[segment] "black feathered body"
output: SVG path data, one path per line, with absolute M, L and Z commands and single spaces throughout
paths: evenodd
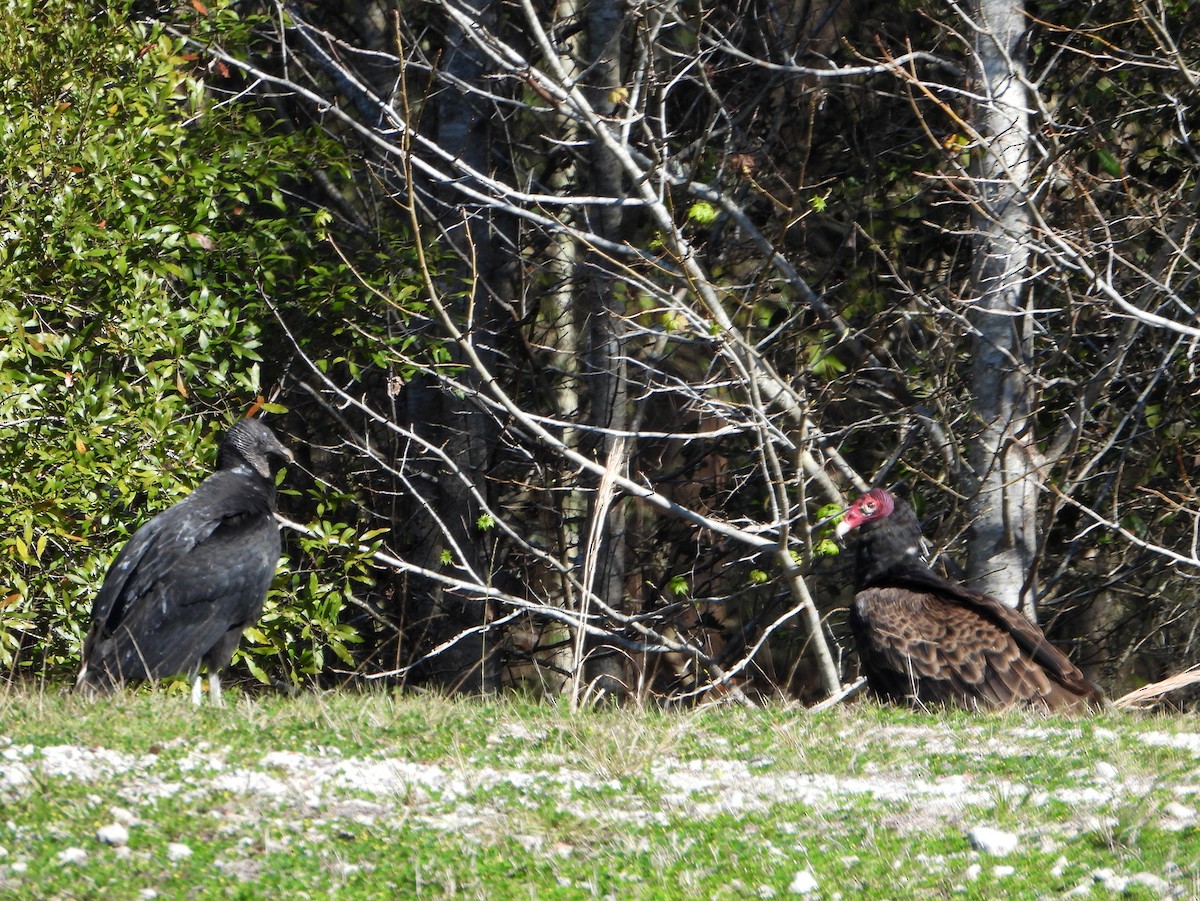
M 1085 706 L 1100 701 L 1101 693 L 1027 618 L 996 600 L 939 576 L 924 561 L 919 523 L 908 504 L 888 496 L 895 508 L 876 518 L 854 523 L 848 531 L 857 530 L 856 559 L 858 583 L 849 621 L 868 686 L 884 700 L 921 704 L 955 704 L 969 708 L 1006 706 L 1016 704 L 1054 708 Z
M 281 553 L 281 540 L 274 516 L 275 486 L 265 456 L 248 462 L 222 448 L 222 466 L 181 501 L 140 527 L 112 564 L 93 603 L 91 628 L 85 640 L 79 685 L 106 691 L 131 679 L 158 679 L 181 673 L 196 674 L 202 664 L 213 674 L 229 664 L 244 629 L 258 620 Z M 258 427 L 274 442 L 265 448 L 274 455 L 287 453 L 265 427 Z

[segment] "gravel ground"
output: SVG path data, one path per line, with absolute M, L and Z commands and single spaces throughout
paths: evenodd
M 229 763 L 224 750 L 203 743 L 176 754 L 168 743 L 161 754 L 134 755 L 76 745 L 15 745 L 0 735 L 0 787 L 18 792 L 36 779 L 116 780 L 122 801 L 135 806 L 181 793 L 228 792 L 260 806 L 263 802 L 314 810 L 356 798 L 387 806 L 402 797 L 407 808 L 438 815 L 449 829 L 460 825 L 445 820 L 444 810 L 456 809 L 466 822 L 478 818 L 468 798 L 485 797 L 503 786 L 517 797 L 526 794 L 559 797 L 564 804 L 579 805 L 580 793 L 620 790 L 622 782 L 541 753 L 535 760 L 517 751 L 506 768 L 465 762 L 433 764 L 381 757 L 344 757 L 334 749 L 319 753 L 267 751 L 252 765 Z M 783 797 L 821 809 L 845 806 L 862 797 L 905 806 L 928 822 L 960 820 L 974 809 L 993 807 L 997 799 L 1029 799 L 1036 807 L 1054 800 L 1076 808 L 1082 821 L 1126 797 L 1142 797 L 1153 788 L 1153 779 L 1123 776 L 1114 765 L 1101 760 L 1089 771 L 1075 773 L 1077 785 L 1045 792 L 1024 783 L 956 774 L 930 778 L 899 771 L 855 776 L 779 771 L 770 759 L 749 761 L 718 758 L 683 760 L 664 757 L 651 765 L 650 776 L 659 785 L 663 814 L 674 810 L 695 817 L 766 810 Z M 1174 785 L 1175 800 L 1162 811 L 1162 826 L 1179 830 L 1200 825 L 1200 768 L 1192 782 Z M 896 729 L 895 741 L 932 752 L 957 750 L 937 730 Z M 1145 744 L 1183 749 L 1200 759 L 1200 735 L 1147 732 L 1138 736 Z M 644 817 L 647 812 L 606 803 L 586 814 L 602 818 Z M 519 748 L 523 737 L 510 731 L 495 740 Z M 1012 748 L 1013 753 L 1028 754 L 1028 748 Z M 980 748 L 993 755 L 1004 748 Z M 1036 732 L 1014 737 L 1037 738 Z
M 226 797 L 230 820 L 264 815 L 328 823 L 337 820 L 369 824 L 384 822 L 402 813 L 434 829 L 458 832 L 493 829 L 509 807 L 553 799 L 565 812 L 599 822 L 668 822 L 674 817 L 698 818 L 766 811 L 783 799 L 806 804 L 817 812 L 862 808 L 864 802 L 881 804 L 885 824 L 908 831 L 959 827 L 993 868 L 1023 842 L 1054 842 L 1053 834 L 1016 836 L 988 821 L 998 802 L 1066 805 L 1073 813 L 1060 827 L 1064 831 L 1102 828 L 1118 804 L 1147 797 L 1156 786 L 1152 778 L 1122 774 L 1117 765 L 1103 760 L 1070 775 L 1069 784 L 1046 792 L 1034 785 L 963 773 L 931 777 L 917 764 L 852 776 L 782 769 L 769 757 L 749 761 L 716 755 L 703 759 L 656 758 L 638 777 L 643 788 L 628 792 L 622 778 L 527 749 L 537 737 L 509 724 L 492 736 L 488 746 L 506 751 L 506 765 L 477 764 L 463 758 L 427 764 L 383 756 L 344 756 L 335 749 L 310 752 L 266 750 L 256 760 L 232 762 L 227 748 L 166 742 L 157 753 L 134 755 L 82 745 L 21 746 L 0 735 L 0 795 L 33 791 L 50 779 L 106 784 L 112 822 L 93 837 L 95 842 L 120 847 L 159 799 L 199 800 L 218 793 Z M 1157 825 L 1169 830 L 1200 829 L 1200 735 L 1149 731 L 1138 736 L 1147 747 L 1171 747 L 1197 758 L 1197 766 L 1153 815 Z M 1186 889 L 1172 883 L 1172 873 L 1142 873 L 1098 870 L 1077 891 L 1081 898 L 1098 886 L 1112 894 L 1140 885 L 1159 897 L 1186 897 Z M 888 735 L 897 745 L 913 747 L 915 761 L 941 752 L 963 754 L 961 739 L 932 728 L 897 727 Z M 1036 727 L 1007 733 L 1004 739 L 981 738 L 980 753 L 1026 757 L 1046 734 Z M 59 854 L 63 867 L 86 863 L 86 842 Z M 806 894 L 809 876 L 802 870 L 792 883 L 793 894 Z M 175 860 L 192 853 L 185 843 L 166 849 Z M 532 850 L 540 850 L 544 837 L 517 837 Z M 0 839 L 0 874 L 4 872 L 6 852 Z

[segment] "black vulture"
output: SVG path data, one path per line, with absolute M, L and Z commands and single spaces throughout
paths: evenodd
M 139 528 L 114 561 L 94 602 L 76 687 L 86 691 L 107 693 L 130 680 L 155 680 L 186 672 L 192 680 L 192 703 L 201 702 L 200 664 L 208 672 L 211 703 L 221 706 L 220 673 L 230 662 L 244 630 L 258 619 L 282 549 L 274 513 L 276 504 L 275 471 L 293 457 L 265 424 L 245 418 L 230 428 L 219 445 L 216 470 L 189 495 Z
M 869 688 L 884 701 L 919 704 L 943 703 L 972 708 L 1021 705 L 1046 709 L 1086 708 L 1102 704 L 1102 693 L 1026 617 L 995 599 L 937 575 L 924 560 L 919 522 L 910 505 L 882 489 L 875 489 L 855 500 L 836 529 L 838 536 L 855 535 L 857 589 L 850 613 L 850 625 Z

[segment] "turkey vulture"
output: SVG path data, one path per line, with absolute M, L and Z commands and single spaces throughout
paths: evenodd
M 200 665 L 207 667 L 212 704 L 222 706 L 219 672 L 228 665 L 244 631 L 259 616 L 281 552 L 280 533 L 274 517 L 276 495 L 274 472 L 293 457 L 265 424 L 245 418 L 230 428 L 219 445 L 216 469 L 192 493 L 138 529 L 111 566 L 93 603 L 91 626 L 83 645 L 82 665 L 75 687 L 92 692 L 108 692 L 132 679 L 155 679 L 186 672 L 192 680 L 192 702 L 201 702 Z
M 879 488 L 858 497 L 835 530 L 840 538 L 854 532 L 857 586 L 849 620 L 869 688 L 883 700 L 916 704 L 953 704 L 972 709 L 1016 704 L 1053 709 L 1093 706 L 1101 703 L 1102 693 L 1025 617 L 995 599 L 938 576 L 924 560 L 919 522 L 908 503 Z

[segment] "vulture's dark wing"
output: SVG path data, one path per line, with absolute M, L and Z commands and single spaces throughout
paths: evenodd
M 1074 693 L 1099 697 L 1099 692 L 1065 654 L 1051 643 L 1040 628 L 1029 621 L 1024 615 L 989 596 L 935 575 L 931 580 L 914 580 L 913 587 L 926 590 L 983 618 L 1009 635 L 1019 649 L 1034 663 L 1042 667 L 1052 679 Z
M 105 684 L 135 678 L 158 678 L 194 669 L 205 654 L 231 629 L 248 625 L 258 614 L 276 567 L 281 542 L 270 508 L 269 487 L 238 471 L 218 471 L 203 482 L 192 494 L 139 529 L 114 562 L 93 605 L 93 625 L 84 646 L 84 660 L 91 679 Z
M 878 692 L 894 699 L 914 698 L 924 702 L 956 702 L 974 706 L 1003 706 L 1014 702 L 1042 704 L 1051 707 L 1067 706 L 1098 698 L 1098 692 L 1064 654 L 1049 643 L 1040 630 L 1021 615 L 989 597 L 935 577 L 862 589 L 856 596 L 851 621 L 869 680 Z

